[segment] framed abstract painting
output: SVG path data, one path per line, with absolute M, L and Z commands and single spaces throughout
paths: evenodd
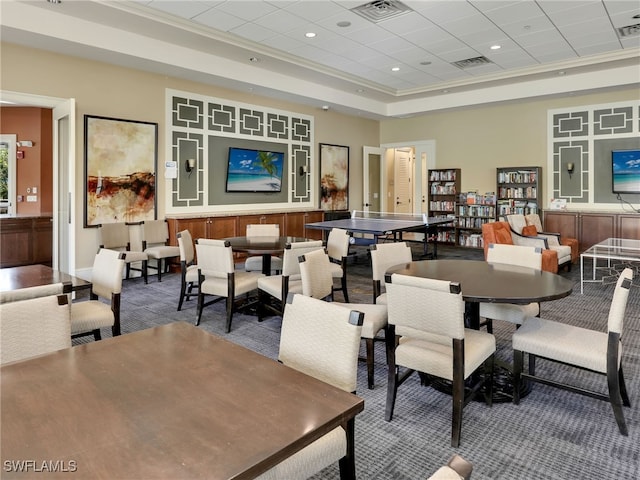
M 320 144 L 320 209 L 324 211 L 329 211 L 348 210 L 349 151 L 349 147 L 329 144 Z
M 104 223 L 133 222 L 156 219 L 156 181 L 158 138 L 158 124 L 154 123 L 84 115 L 85 154 L 85 210 L 84 227 L 95 227 Z

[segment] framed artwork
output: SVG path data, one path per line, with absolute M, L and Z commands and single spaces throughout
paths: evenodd
M 84 227 L 95 227 L 104 223 L 133 222 L 156 219 L 156 181 L 158 138 L 158 124 L 154 123 L 84 115 L 85 152 L 85 210 Z
M 329 144 L 320 144 L 320 210 L 327 211 L 348 210 L 349 151 L 349 147 Z

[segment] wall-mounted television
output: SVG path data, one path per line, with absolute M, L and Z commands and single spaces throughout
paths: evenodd
M 640 194 L 640 149 L 633 149 L 629 150 L 612 150 L 612 189 L 613 193 Z
M 269 151 L 230 147 L 228 157 L 228 164 L 226 182 L 226 192 L 280 192 L 282 187 L 282 176 L 284 165 L 284 153 Z

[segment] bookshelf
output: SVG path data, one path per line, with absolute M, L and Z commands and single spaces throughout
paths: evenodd
M 461 169 L 430 169 L 428 172 L 428 182 L 429 216 L 444 216 L 455 217 L 457 196 L 460 191 L 461 179 Z M 437 242 L 450 244 L 452 245 L 456 244 L 456 238 L 455 227 L 438 228 L 438 233 Z
M 467 192 L 459 195 L 456 207 L 456 244 L 462 247 L 483 248 L 482 233 L 482 224 L 494 221 L 496 217 L 496 195 L 492 192 L 486 193 L 482 195 L 475 192 Z
M 496 219 L 503 215 L 514 214 L 521 214 L 540 213 L 542 193 L 541 188 L 541 167 L 504 167 L 502 168 L 497 168 L 497 192 Z

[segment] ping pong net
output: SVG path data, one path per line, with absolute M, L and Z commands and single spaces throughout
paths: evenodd
M 351 219 L 363 219 L 392 221 L 413 222 L 425 224 L 428 222 L 428 218 L 426 214 L 399 213 L 389 212 L 372 212 L 353 210 L 351 213 Z

